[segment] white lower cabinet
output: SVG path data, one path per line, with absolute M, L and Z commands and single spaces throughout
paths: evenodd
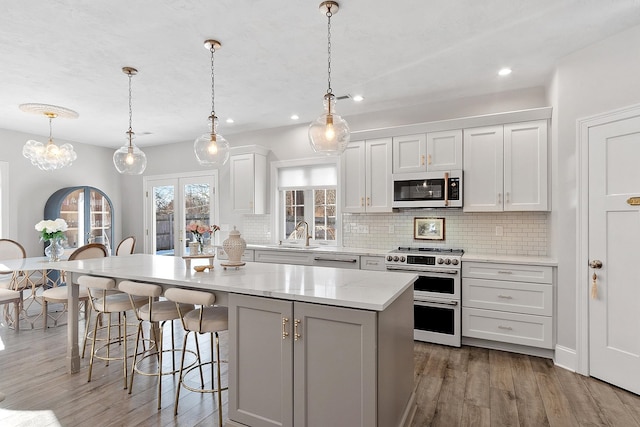
M 463 262 L 462 269 L 462 336 L 549 349 L 554 346 L 553 327 L 553 267 L 534 265 L 486 263 L 478 262 Z
M 273 250 L 254 250 L 254 261 L 256 262 L 275 263 L 301 265 L 313 265 L 314 261 L 314 256 L 312 253 L 305 251 L 281 250 L 283 251 Z
M 404 313 L 413 295 L 410 288 L 384 312 L 379 312 L 234 294 L 229 296 L 229 384 L 228 425 L 271 426 L 390 426 L 399 424 L 411 395 L 413 379 L 402 366 L 413 363 L 413 342 L 410 336 L 404 337 L 401 331 L 411 331 L 412 317 Z M 384 341 L 378 335 L 380 331 L 399 332 Z

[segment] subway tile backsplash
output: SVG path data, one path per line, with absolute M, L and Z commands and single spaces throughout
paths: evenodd
M 433 210 L 405 210 L 397 212 L 380 214 L 342 214 L 343 246 L 349 247 L 390 250 L 398 246 L 433 246 L 464 249 L 466 253 L 483 254 L 501 254 L 535 256 L 548 256 L 548 230 L 549 212 L 464 213 L 460 210 L 446 209 Z M 250 243 L 262 244 L 271 242 L 271 215 L 245 215 L 243 237 Z M 413 240 L 413 222 L 414 217 L 445 218 L 445 240 Z

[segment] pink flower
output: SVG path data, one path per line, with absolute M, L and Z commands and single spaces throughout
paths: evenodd
M 206 226 L 200 225 L 199 224 L 196 228 L 197 233 L 199 234 L 203 234 L 208 232 L 209 230 L 210 229 Z
M 187 226 L 187 230 L 191 232 L 197 231 L 197 229 L 198 225 L 196 223 L 192 223 Z

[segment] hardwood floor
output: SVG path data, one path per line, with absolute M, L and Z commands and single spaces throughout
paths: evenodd
M 473 347 L 454 348 L 424 343 L 415 343 L 415 379 L 417 386 L 418 408 L 413 426 L 558 426 L 640 426 L 640 397 L 593 378 L 585 377 L 555 366 L 551 360 L 547 359 Z
M 415 374 L 418 408 L 413 426 L 640 426 L 640 397 L 592 378 L 584 377 L 554 366 L 551 360 L 473 347 L 454 348 L 422 343 L 415 343 Z M 156 410 L 156 380 L 152 377 L 136 376 L 132 396 L 122 386 L 122 362 L 113 362 L 107 367 L 103 361 L 95 361 L 92 383 L 87 382 L 88 356 L 82 360 L 82 371 L 75 375 L 66 374 L 66 328 L 25 329 L 16 334 L 3 325 L 0 329 L 0 393 L 6 394 L 6 399 L 0 403 L 0 426 L 134 426 L 204 426 L 217 425 L 217 411 L 215 397 L 182 390 L 177 418 L 172 414 L 176 381 L 171 375 L 163 378 L 162 410 Z M 226 418 L 227 395 L 225 391 L 223 414 Z M 201 341 L 201 351 L 206 352 L 209 346 Z M 226 344 L 227 338 L 223 333 L 220 341 Z M 176 341 L 180 345 L 182 337 L 177 334 Z M 223 348 L 223 359 L 227 351 Z

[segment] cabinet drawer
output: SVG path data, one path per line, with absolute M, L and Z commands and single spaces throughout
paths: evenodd
M 357 255 L 347 255 L 325 254 L 316 254 L 312 256 L 313 262 L 312 266 L 331 267 L 335 268 L 356 269 L 360 269 L 360 257 Z
M 385 259 L 384 256 L 377 257 L 375 256 L 360 256 L 360 269 L 365 270 L 386 271 Z
M 469 277 L 483 279 L 502 280 L 522 282 L 531 282 L 552 284 L 552 267 L 546 266 L 518 264 L 485 263 L 479 262 L 462 262 L 462 277 L 465 278 Z
M 462 305 L 468 307 L 547 316 L 551 316 L 553 312 L 553 287 L 549 284 L 544 284 L 521 282 L 487 280 L 470 278 L 463 278 L 462 283 Z
M 553 347 L 552 330 L 552 317 L 519 314 L 462 307 L 462 336 L 505 342 L 549 349 Z
M 258 262 L 287 264 L 306 265 L 313 265 L 314 261 L 314 255 L 312 254 L 292 251 L 256 250 L 254 253 L 254 261 Z

